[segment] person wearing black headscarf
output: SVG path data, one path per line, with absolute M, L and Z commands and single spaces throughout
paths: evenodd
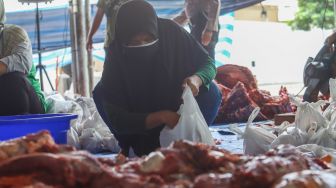
M 111 43 L 105 60 L 102 78 L 93 91 L 93 97 L 100 114 L 118 140 L 123 153 L 127 155 L 131 147 L 138 156 L 146 154 L 160 147 L 159 136 L 164 125 L 172 128 L 177 124 L 179 116 L 176 112 L 181 104 L 181 98 L 184 86 L 189 85 L 208 124 L 213 122 L 217 114 L 221 99 L 221 95 L 217 87 L 212 81 L 216 73 L 214 62 L 200 44 L 182 28 L 171 20 L 158 18 L 152 6 L 144 0 L 133 0 L 123 5 L 119 10 L 116 23 L 115 40 Z

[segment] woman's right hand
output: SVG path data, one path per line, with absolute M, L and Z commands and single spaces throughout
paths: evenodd
M 161 112 L 163 113 L 162 115 L 163 121 L 165 125 L 172 129 L 176 126 L 179 120 L 180 116 L 180 115 L 175 112 L 169 111 L 165 111 Z
M 180 115 L 175 112 L 167 110 L 163 110 L 163 111 L 154 112 L 149 114 L 146 119 L 146 125 L 147 129 L 151 129 L 161 125 L 164 124 L 170 128 L 173 129 L 177 124 L 179 120 L 180 116 Z

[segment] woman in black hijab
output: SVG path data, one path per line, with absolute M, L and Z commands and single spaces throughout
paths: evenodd
M 172 128 L 177 124 L 179 116 L 176 112 L 180 106 L 183 88 L 186 84 L 190 86 L 204 116 L 209 125 L 214 121 L 221 101 L 221 95 L 218 89 L 212 81 L 216 73 L 214 62 L 200 44 L 188 33 L 174 22 L 170 20 L 158 18 L 152 6 L 144 0 L 134 0 L 123 5 L 119 10 L 116 23 L 116 37 L 114 42 L 110 45 L 108 54 L 106 56 L 102 78 L 93 92 L 95 102 L 100 114 L 118 140 L 124 154 L 127 155 L 131 147 L 138 156 L 146 154 L 160 147 L 159 136 L 164 124 Z

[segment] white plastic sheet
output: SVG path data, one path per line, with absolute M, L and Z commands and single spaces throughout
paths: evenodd
M 214 145 L 214 140 L 211 134 L 207 124 L 192 93 L 191 89 L 187 86 L 184 91 L 182 96 L 183 100 L 183 104 L 181 105 L 179 110 L 180 118 L 175 128 L 171 129 L 167 126 L 161 131 L 160 136 L 160 143 L 162 147 L 166 147 L 172 142 L 178 140 L 187 140 L 197 142 L 206 143 L 204 144 Z

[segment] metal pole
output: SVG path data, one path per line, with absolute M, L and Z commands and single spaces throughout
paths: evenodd
M 38 58 L 38 65 L 40 76 L 40 82 L 42 91 L 44 91 L 43 79 L 42 60 L 41 52 L 40 35 L 40 20 L 39 11 L 38 2 L 36 2 L 36 16 L 37 32 L 37 42 Z
M 74 92 L 83 96 L 89 96 L 89 90 L 88 83 L 89 85 L 88 76 L 88 65 L 86 47 L 85 49 L 86 41 L 85 23 L 84 16 L 85 18 L 84 9 L 84 5 L 83 0 L 72 0 L 69 2 L 72 6 L 71 13 L 71 22 L 70 24 L 71 28 L 72 56 L 73 63 L 72 68 L 72 74 L 73 80 Z
M 89 90 L 90 96 L 92 96 L 92 92 L 94 83 L 94 67 L 92 55 L 92 51 L 87 51 L 88 55 L 88 66 L 89 84 Z M 90 28 L 91 14 L 91 9 L 90 0 L 85 0 L 85 16 L 86 32 L 86 36 L 88 36 Z
M 37 71 L 39 71 L 40 75 L 40 80 L 41 90 L 44 91 L 44 84 L 43 79 L 44 81 L 43 74 L 43 70 L 45 74 L 45 75 L 50 86 L 53 91 L 54 91 L 54 88 L 49 77 L 44 65 L 42 63 L 42 53 L 41 44 L 40 27 L 40 17 L 38 3 L 40 2 L 36 2 L 36 23 L 37 37 L 37 41 L 38 59 L 38 64 L 36 67 Z
M 85 17 L 85 5 L 84 0 L 79 0 L 77 1 L 78 5 L 78 14 L 76 15 L 77 25 L 76 29 L 77 33 L 77 37 L 78 55 L 78 62 L 77 66 L 78 74 L 78 81 L 80 89 L 80 94 L 83 96 L 89 96 L 89 83 L 88 62 L 88 57 L 86 47 L 86 40 L 87 34 L 86 36 Z
M 77 1 L 75 0 L 70 0 L 69 2 L 69 6 L 70 24 L 70 29 L 71 47 L 72 60 L 71 69 L 71 74 L 74 93 L 78 93 L 77 80 L 77 72 L 76 67 L 78 59 L 77 47 L 77 43 L 76 28 L 76 16 L 75 16 L 77 13 Z

